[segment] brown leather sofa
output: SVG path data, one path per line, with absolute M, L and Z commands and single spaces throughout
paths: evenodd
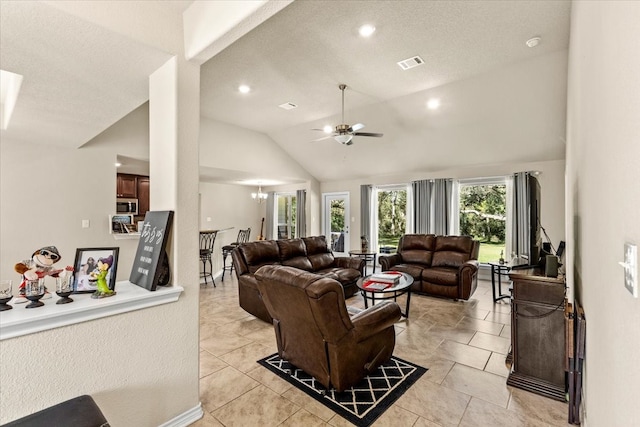
M 324 236 L 317 236 L 294 239 L 272 240 L 251 242 L 242 244 L 232 252 L 233 263 L 238 280 L 240 306 L 246 311 L 265 321 L 271 323 L 271 318 L 261 298 L 254 275 L 259 268 L 265 265 L 284 265 L 293 267 L 337 280 L 343 286 L 345 298 L 351 297 L 357 290 L 356 282 L 362 275 L 365 261 L 359 258 L 341 257 L 335 257 L 328 247 Z
M 400 307 L 393 301 L 383 301 L 350 317 L 345 301 L 341 285 L 336 280 L 287 266 L 269 265 L 260 268 L 256 273 L 258 287 L 273 321 L 279 356 L 312 376 L 328 389 L 332 387 L 340 392 L 351 387 L 391 357 L 395 344 L 394 323 L 400 319 Z
M 397 253 L 390 256 L 380 256 L 379 261 L 383 271 L 394 270 L 404 272 L 411 275 L 414 279 L 411 291 L 437 296 L 467 300 L 473 293 L 477 286 L 478 260 L 479 242 L 468 236 L 438 236 L 431 234 L 406 234 L 400 238 Z

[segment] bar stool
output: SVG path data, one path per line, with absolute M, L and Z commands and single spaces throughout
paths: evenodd
M 200 273 L 200 278 L 204 277 L 206 287 L 207 281 L 207 276 L 211 277 L 212 283 L 215 288 L 215 281 L 212 274 L 212 255 L 217 231 L 208 230 L 206 231 L 200 231 L 199 242 L 199 256 L 202 263 L 202 270 Z M 208 273 L 206 268 L 207 262 L 210 267 Z
M 233 262 L 231 262 L 230 266 L 226 268 L 226 257 L 231 254 L 231 253 L 236 247 L 242 243 L 248 242 L 250 234 L 251 229 L 247 228 L 246 230 L 239 230 L 236 242 L 231 243 L 222 247 L 223 263 L 222 280 L 224 280 L 224 275 L 226 270 L 233 271 Z

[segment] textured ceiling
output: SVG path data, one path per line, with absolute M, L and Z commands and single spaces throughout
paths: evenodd
M 563 95 L 566 71 L 560 66 L 549 67 L 537 60 L 568 49 L 570 1 L 295 1 L 203 65 L 201 75 L 201 115 L 268 135 L 318 180 L 325 181 L 492 162 L 549 160 L 563 157 L 563 126 L 531 130 L 526 114 L 536 114 L 537 124 L 547 121 L 563 124 Z M 123 36 L 116 19 L 110 31 L 89 21 L 99 22 L 99 10 L 90 3 L 0 1 L 0 67 L 26 76 L 8 131 L 2 130 L 2 139 L 79 147 L 149 99 L 147 76 L 168 59 L 169 54 Z M 384 138 L 354 138 L 355 144 L 347 148 L 331 140 L 312 144 L 307 141 L 323 135 L 310 129 L 340 123 L 340 82 L 349 85 L 345 94 L 346 122 L 367 124 L 363 131 L 385 133 Z M 482 117 L 488 121 L 513 113 L 519 107 L 523 114 L 499 134 L 478 136 L 499 140 L 494 147 L 474 147 L 472 120 Z M 177 1 L 127 2 L 156 16 L 179 15 L 191 2 Z M 515 70 L 521 81 L 505 74 L 505 84 L 496 86 L 480 77 L 504 69 Z M 424 100 L 434 93 L 443 100 L 443 108 L 436 114 L 426 115 Z M 395 62 L 420 54 L 426 64 L 403 72 Z M 513 97 L 529 97 L 536 91 L 557 90 L 555 98 L 528 99 L 528 105 L 517 105 Z M 369 40 L 357 36 L 358 27 L 367 22 L 378 28 Z M 526 48 L 524 41 L 539 34 L 543 42 L 535 49 Z M 252 92 L 243 96 L 236 91 L 240 83 L 251 85 Z M 482 97 L 494 95 L 503 101 L 483 105 Z M 277 106 L 288 101 L 300 106 L 287 112 Z M 104 7 L 128 9 L 120 2 L 110 2 Z M 157 34 L 158 28 L 146 21 L 150 33 Z M 249 179 L 252 171 L 238 171 L 238 175 Z M 506 139 L 520 141 L 522 146 L 505 144 Z M 277 171 L 271 176 L 255 177 L 278 180 Z M 131 17 L 123 17 L 119 25 L 127 25 Z M 382 168 L 371 168 L 385 158 Z M 541 86 L 554 81 L 553 89 Z M 519 128 L 528 138 L 516 134 Z M 520 70 L 517 64 L 530 64 Z
M 80 146 L 148 100 L 148 76 L 171 56 L 63 12 L 44 3 L 33 1 L 1 1 L 0 6 L 0 68 L 25 76 L 19 96 L 8 130 L 2 130 L 2 140 L 8 140 L 74 147 Z
M 400 97 L 459 80 L 508 64 L 568 47 L 569 3 L 557 1 L 367 1 L 297 1 L 203 65 L 201 81 L 202 92 L 201 109 L 202 115 L 262 132 L 269 133 L 336 114 L 340 111 L 339 83 L 347 83 L 346 108 L 352 108 Z M 424 65 L 403 72 L 396 62 L 419 54 L 425 61 Z M 358 37 L 358 27 L 364 23 L 373 23 L 377 30 L 369 40 Z M 535 35 L 544 36 L 544 42 L 534 50 L 527 48 L 523 42 Z M 247 96 L 240 95 L 236 89 L 240 83 L 247 83 L 254 90 Z M 299 108 L 287 112 L 276 106 L 285 102 L 294 102 Z
M 485 109 L 477 94 L 454 94 L 455 83 L 561 51 L 566 55 L 569 39 L 570 2 L 555 1 L 296 1 L 203 65 L 201 77 L 201 115 L 267 134 L 320 182 L 420 170 L 496 162 L 549 160 L 563 157 L 564 126 L 558 126 L 554 135 L 542 135 L 544 130 L 528 129 L 526 117 L 510 126 L 530 131 L 526 139 L 518 138 L 524 146 L 496 147 L 477 147 L 477 141 L 455 134 L 466 130 L 463 122 L 476 115 L 476 109 Z M 330 139 L 313 145 L 307 142 L 324 135 L 309 129 L 340 124 L 340 101 L 339 83 L 346 83 L 345 102 L 347 124 L 365 123 L 364 131 L 385 133 L 381 139 L 356 137 L 352 146 L 345 147 Z M 564 93 L 557 92 L 555 99 L 543 99 L 549 103 L 548 108 L 538 108 L 534 114 L 555 114 L 563 124 L 564 110 L 557 111 L 557 103 L 564 103 Z M 516 92 L 522 88 L 505 85 L 482 95 L 507 99 L 511 96 L 530 96 Z M 445 102 L 439 115 L 430 113 L 424 108 L 427 95 L 434 92 Z M 404 71 L 396 62 L 420 55 L 426 64 Z M 369 40 L 358 36 L 358 27 L 365 23 L 375 24 L 376 32 Z M 513 104 L 491 107 L 494 121 L 501 114 L 508 115 Z M 534 49 L 526 48 L 525 41 L 534 36 L 542 36 L 542 43 Z M 566 80 L 566 71 L 560 67 L 547 81 Z M 238 84 L 249 84 L 253 90 L 246 96 L 237 92 Z M 299 108 L 286 111 L 277 106 L 286 102 L 297 104 Z M 434 135 L 438 128 L 457 126 L 459 130 L 449 129 L 447 134 Z M 527 70 L 516 70 L 532 80 L 535 89 L 536 74 L 527 76 Z M 443 141 L 436 150 L 424 141 Z M 536 138 L 544 138 L 543 142 L 532 145 Z M 535 126 L 547 118 L 539 116 Z M 488 115 L 480 111 L 477 117 Z

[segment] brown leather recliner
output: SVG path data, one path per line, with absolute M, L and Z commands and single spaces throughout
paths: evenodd
M 395 270 L 410 274 L 414 279 L 411 289 L 415 292 L 456 299 L 468 300 L 477 287 L 477 283 L 479 242 L 468 236 L 438 236 L 431 234 L 405 234 L 399 240 L 397 253 L 389 256 L 380 256 L 379 261 L 383 271 Z
M 395 344 L 394 323 L 400 319 L 400 307 L 393 301 L 384 301 L 351 317 L 347 309 L 342 286 L 334 279 L 286 266 L 268 265 L 260 268 L 255 274 L 260 292 L 269 313 L 273 319 L 279 356 L 312 376 L 325 387 L 342 391 L 351 387 L 391 357 Z

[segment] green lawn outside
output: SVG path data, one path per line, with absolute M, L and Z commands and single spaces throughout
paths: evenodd
M 481 263 L 486 263 L 495 261 L 499 261 L 501 251 L 505 251 L 505 243 L 485 243 L 481 243 L 478 260 Z M 506 261 L 507 257 L 506 254 L 502 254 Z

